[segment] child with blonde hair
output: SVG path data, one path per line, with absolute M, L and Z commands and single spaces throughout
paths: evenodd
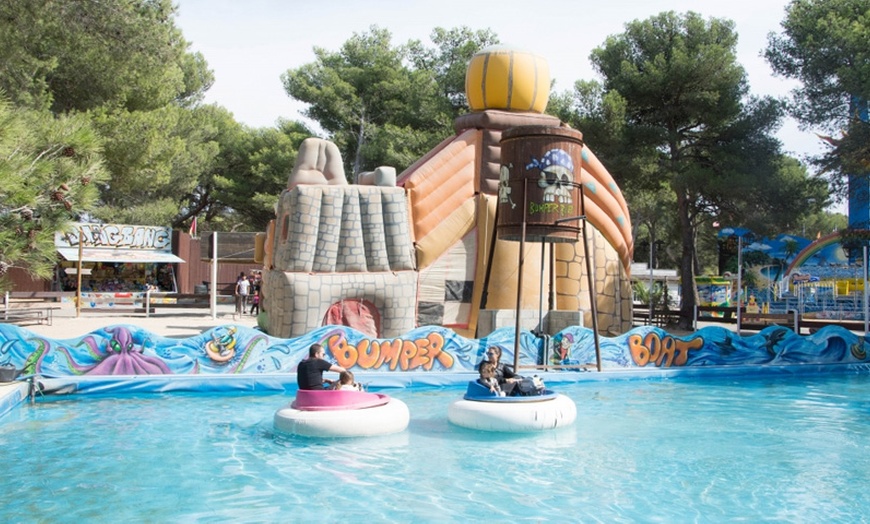
M 354 376 L 352 372 L 348 371 L 342 371 L 339 375 L 339 379 L 334 383 L 333 388 L 337 390 L 361 391 L 360 385 L 355 383 Z

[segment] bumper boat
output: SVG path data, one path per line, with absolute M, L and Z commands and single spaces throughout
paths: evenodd
M 351 437 L 384 435 L 403 431 L 409 424 L 409 411 L 406 404 L 400 400 L 381 394 L 358 391 L 332 390 L 299 390 L 294 401 L 276 411 L 274 418 L 274 429 L 284 433 L 303 436 L 320 437 Z
M 545 389 L 540 394 L 527 396 L 498 396 L 476 381 L 471 381 L 463 398 L 452 403 L 448 410 L 448 420 L 455 425 L 472 429 L 497 432 L 530 432 L 571 425 L 576 420 L 576 406 L 569 397 Z

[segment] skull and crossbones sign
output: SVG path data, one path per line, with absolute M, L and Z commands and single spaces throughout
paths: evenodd
M 562 204 L 573 204 L 571 189 L 574 182 L 573 161 L 570 155 L 562 149 L 551 149 L 545 153 L 541 160 L 533 158 L 526 166 L 526 170 L 536 168 L 540 170 L 540 177 L 537 183 L 539 187 L 543 189 L 543 202 L 552 203 L 557 201 Z

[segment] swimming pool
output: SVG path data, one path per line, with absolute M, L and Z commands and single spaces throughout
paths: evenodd
M 696 522 L 763 519 L 782 522 L 859 521 L 870 514 L 870 496 L 866 487 L 870 459 L 870 375 L 838 374 L 826 376 L 694 378 L 575 383 L 557 387 L 577 403 L 577 422 L 573 426 L 543 433 L 518 435 L 482 433 L 449 425 L 446 408 L 465 388 L 411 388 L 386 391 L 407 403 L 411 412 L 410 428 L 401 434 L 364 439 L 324 440 L 283 437 L 272 433 L 272 414 L 289 399 L 284 395 L 179 394 L 144 396 L 60 398 L 17 409 L 0 420 L 0 445 L 4 459 L 0 496 L 0 522 L 78 522 L 86 520 L 177 522 L 270 521 L 454 521 L 470 519 Z

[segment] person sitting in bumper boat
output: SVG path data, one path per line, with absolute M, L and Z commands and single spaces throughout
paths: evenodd
M 487 349 L 485 356 L 486 360 L 482 361 L 481 364 L 488 363 L 492 366 L 494 378 L 505 395 L 509 396 L 515 394 L 514 390 L 521 377 L 514 372 L 513 367 L 501 362 L 502 352 L 501 348 L 497 346 L 492 346 Z
M 332 389 L 336 390 L 351 391 L 362 391 L 361 385 L 355 382 L 353 373 L 349 371 L 342 371 L 339 375 L 339 379 L 333 384 Z
M 477 368 L 483 378 L 483 364 L 488 364 L 492 366 L 493 374 L 495 380 L 498 385 L 503 396 L 532 396 L 542 394 L 545 389 L 543 381 L 538 376 L 530 377 L 524 377 L 515 373 L 513 367 L 500 362 L 502 354 L 501 348 L 497 346 L 492 346 L 487 349 L 486 357 Z
M 325 389 L 324 384 L 333 385 L 333 380 L 324 380 L 323 375 L 324 371 L 329 371 L 339 373 L 346 371 L 343 367 L 331 363 L 324 359 L 325 352 L 321 344 L 314 343 L 309 347 L 309 357 L 300 362 L 297 367 L 297 382 L 299 390 L 320 390 Z
M 480 378 L 476 381 L 480 384 L 488 388 L 493 395 L 501 396 L 505 396 L 505 394 L 502 390 L 495 377 L 494 367 L 490 361 L 484 361 L 479 365 Z

